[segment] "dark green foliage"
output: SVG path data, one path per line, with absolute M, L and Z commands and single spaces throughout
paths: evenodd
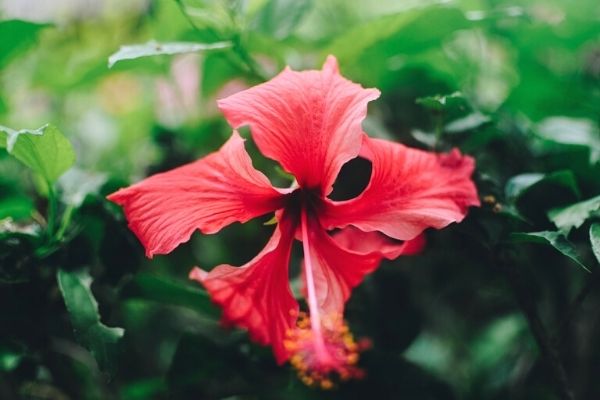
M 51 25 L 12 19 L 0 21 L 0 320 L 0 399 L 287 399 L 474 399 L 600 399 L 600 326 L 597 312 L 600 307 L 600 30 L 597 1 L 424 1 L 411 8 L 404 2 L 316 1 L 158 0 L 138 9 L 133 3 L 98 12 L 77 9 L 44 19 L 32 9 L 32 20 L 55 20 Z M 106 200 L 105 196 L 148 175 L 180 166 L 219 148 L 232 133 L 215 106 L 215 99 L 272 77 L 287 64 L 296 69 L 318 68 L 328 54 L 337 55 L 342 73 L 356 82 L 381 89 L 381 98 L 371 104 L 363 129 L 370 134 L 429 150 L 446 151 L 454 147 L 476 158 L 475 180 L 483 203 L 460 224 L 427 233 L 427 246 L 422 254 L 385 262 L 353 292 L 345 313 L 355 337 L 369 339 L 373 345 L 360 359 L 368 376 L 326 392 L 303 386 L 289 366 L 277 366 L 270 350 L 252 343 L 243 331 L 220 326 L 218 309 L 200 286 L 186 279 L 191 267 L 247 263 L 264 245 L 273 229 L 269 215 L 243 225 L 235 224 L 216 235 L 196 235 L 169 255 L 146 259 L 142 247 L 126 225 L 121 209 Z M 369 161 L 358 158 L 345 165 L 330 196 L 338 201 L 353 198 L 364 190 L 372 173 Z M 290 186 L 290 178 L 273 162 L 261 156 L 250 139 L 246 144 L 255 166 L 280 187 Z M 298 287 L 299 251 L 293 251 L 293 286 Z
M 113 364 L 117 350 L 116 344 L 123 335 L 123 328 L 110 328 L 101 323 L 98 313 L 98 305 L 91 292 L 91 277 L 84 273 L 70 272 L 59 269 L 57 275 L 58 284 L 70 316 L 72 327 L 78 341 L 90 351 L 102 369 L 113 373 L 115 368 Z

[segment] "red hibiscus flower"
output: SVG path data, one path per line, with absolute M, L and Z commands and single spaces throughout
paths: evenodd
M 253 140 L 264 155 L 276 161 L 297 180 L 290 189 L 273 188 L 266 176 L 253 168 L 242 139 L 236 131 L 220 150 L 190 164 L 153 176 L 109 196 L 110 200 L 122 206 L 131 228 L 145 247 L 147 256 L 169 253 L 198 230 L 205 234 L 215 233 L 232 222 L 243 222 L 274 211 L 278 222 L 270 240 L 256 257 L 241 267 L 222 265 L 207 272 L 195 267 L 189 277 L 203 284 L 214 302 L 222 307 L 224 321 L 247 329 L 253 341 L 272 346 L 278 364 L 290 360 L 306 383 L 320 382 L 323 387 L 331 386 L 330 378 L 334 373 L 344 379 L 359 374 L 355 365 L 360 345 L 355 344 L 342 319 L 343 307 L 352 289 L 377 268 L 383 258 L 391 259 L 419 251 L 423 243 L 421 233 L 428 228 L 442 228 L 465 217 L 468 207 L 479 205 L 476 189 L 471 179 L 475 161 L 455 150 L 447 154 L 436 154 L 406 147 L 400 144 L 368 137 L 361 128 L 368 102 L 379 97 L 379 90 L 363 88 L 339 75 L 336 59 L 330 56 L 321 70 L 296 72 L 287 68 L 272 80 L 218 101 L 219 107 L 233 128 L 249 125 Z M 372 162 L 372 175 L 367 187 L 357 198 L 337 202 L 328 198 L 341 166 L 358 155 Z M 289 287 L 288 268 L 292 243 L 301 240 L 304 252 L 303 275 L 308 313 L 302 312 Z

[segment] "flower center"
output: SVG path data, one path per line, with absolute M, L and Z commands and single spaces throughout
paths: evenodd
M 356 343 L 341 315 L 337 314 L 329 315 L 322 315 L 320 310 L 316 291 L 315 274 L 309 240 L 309 233 L 306 208 L 302 206 L 301 217 L 301 228 L 303 245 L 306 288 L 307 300 L 310 316 L 305 313 L 300 313 L 296 328 L 286 333 L 285 347 L 291 354 L 290 363 L 297 369 L 300 379 L 309 386 L 317 385 L 324 389 L 333 387 L 335 379 L 347 380 L 353 378 L 359 378 L 363 376 L 363 371 L 356 366 L 359 356 L 359 352 L 367 346 Z
M 310 317 L 305 313 L 300 313 L 296 328 L 288 332 L 284 345 L 291 355 L 290 362 L 296 370 L 301 381 L 309 386 L 318 386 L 325 390 L 333 387 L 336 380 L 346 381 L 353 378 L 358 379 L 364 377 L 364 371 L 356 366 L 360 352 L 368 347 L 368 343 L 356 342 L 340 315 L 328 315 L 320 320 L 321 325 L 318 333 L 312 328 L 314 319 Z

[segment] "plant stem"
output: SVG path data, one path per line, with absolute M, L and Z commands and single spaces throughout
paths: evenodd
M 184 17 L 192 27 L 193 29 L 198 31 L 200 30 L 193 20 L 186 11 L 185 6 L 182 1 L 183 0 L 175 0 L 180 10 Z
M 443 134 L 444 129 L 444 111 L 441 110 L 437 111 L 433 111 L 432 115 L 434 123 L 434 129 L 435 139 L 433 149 L 435 151 L 439 151 Z
M 48 208 L 46 217 L 47 223 L 47 231 L 48 239 L 50 240 L 53 238 L 56 227 L 57 209 L 58 206 L 56 196 L 56 192 L 55 192 L 52 184 L 48 180 L 46 182 L 48 189 Z
M 232 45 L 232 49 L 239 58 L 237 59 L 230 57 L 228 52 L 225 52 L 227 61 L 231 63 L 236 68 L 242 69 L 253 78 L 261 82 L 268 80 L 268 76 L 264 72 L 260 66 L 248 52 L 243 45 L 242 40 L 241 32 L 237 31 L 231 39 Z M 192 28 L 197 31 L 201 31 L 187 12 L 182 0 L 175 0 L 180 10 Z M 213 29 L 208 28 L 217 38 L 221 38 L 221 35 Z
M 69 205 L 66 209 L 62 216 L 60 225 L 56 234 L 56 240 L 60 241 L 64 236 L 64 234 L 69 225 L 72 218 L 73 213 L 75 209 L 72 205 Z
M 269 80 L 267 76 L 260 66 L 248 52 L 244 46 L 243 46 L 241 34 L 237 33 L 232 40 L 233 44 L 233 49 L 241 59 L 246 67 L 248 71 L 246 71 L 256 79 L 262 82 Z
M 501 262 L 501 267 L 517 299 L 519 305 L 528 322 L 531 331 L 536 341 L 541 352 L 549 367 L 562 400 L 574 400 L 575 398 L 569 383 L 565 368 L 560 359 L 557 349 L 552 343 L 546 330 L 540 318 L 535 304 L 530 294 L 530 291 L 523 279 L 522 275 L 512 262 Z

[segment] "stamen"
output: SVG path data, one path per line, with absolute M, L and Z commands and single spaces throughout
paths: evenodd
M 321 325 L 318 306 L 318 302 L 316 294 L 316 289 L 314 281 L 312 260 L 309 243 L 306 209 L 303 206 L 301 214 L 302 236 L 304 256 L 304 260 L 306 283 L 308 300 L 308 304 L 311 316 L 310 320 L 312 329 L 315 334 L 315 344 L 317 353 L 321 356 L 326 358 L 327 354 L 321 332 Z
M 331 389 L 336 381 L 363 377 L 363 371 L 356 366 L 359 358 L 359 353 L 367 347 L 356 343 L 341 315 L 321 315 L 319 310 L 309 240 L 306 212 L 303 208 L 301 216 L 302 235 L 307 296 L 307 300 L 310 316 L 302 311 L 298 316 L 296 328 L 286 332 L 285 346 L 290 355 L 290 362 L 297 370 L 300 380 L 308 386 L 317 386 L 323 389 Z
M 336 382 L 362 378 L 364 373 L 357 365 L 359 358 L 359 353 L 368 347 L 368 342 L 356 343 L 347 326 L 339 315 L 327 316 L 321 320 L 320 341 L 321 339 L 328 358 L 324 358 L 316 350 L 317 336 L 313 329 L 309 327 L 312 321 L 307 314 L 302 312 L 299 317 L 296 329 L 288 331 L 284 345 L 291 355 L 290 362 L 297 371 L 299 379 L 308 386 L 314 386 L 323 389 L 330 389 L 334 387 Z

